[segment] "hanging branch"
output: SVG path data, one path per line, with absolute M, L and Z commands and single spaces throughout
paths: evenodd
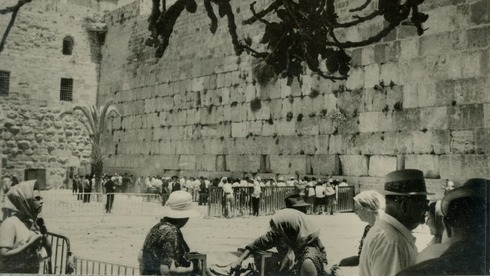
M 206 10 L 207 14 L 211 21 L 210 28 L 211 33 L 214 34 L 216 31 L 218 27 L 218 20 L 215 14 L 211 4 L 211 0 L 204 0 L 204 6 Z
M 256 22 L 257 20 L 261 19 L 268 14 L 274 10 L 276 10 L 282 3 L 282 1 L 280 0 L 276 0 L 270 5 L 259 13 L 253 13 L 253 16 L 250 18 L 243 21 L 243 24 L 246 25 L 252 24 Z M 250 4 L 250 9 L 253 10 L 256 3 L 256 1 L 254 1 L 254 2 Z
M 10 20 L 7 26 L 0 42 L 0 53 L 4 50 L 7 39 L 12 27 L 13 27 L 15 21 L 18 13 L 21 7 L 28 3 L 29 3 L 33 0 L 19 0 L 16 5 L 0 10 L 0 14 L 3 15 L 8 13 L 12 13 Z
M 364 10 L 372 1 L 373 0 L 366 0 L 366 2 L 360 6 L 356 8 L 350 9 L 349 12 L 356 12 Z
M 250 4 L 251 17 L 242 21 L 243 24 L 264 24 L 265 26 L 260 43 L 265 50 L 258 50 L 250 38 L 239 39 L 235 22 L 235 16 L 230 0 L 203 0 L 205 10 L 211 22 L 210 30 L 214 35 L 218 26 L 218 20 L 213 9 L 212 3 L 218 6 L 218 12 L 220 19 L 226 16 L 228 29 L 236 56 L 244 51 L 256 58 L 264 61 L 272 67 L 274 72 L 284 78 L 288 78 L 288 82 L 293 78 L 305 73 L 305 67 L 325 79 L 335 80 L 346 79 L 349 75 L 351 57 L 346 53 L 346 49 L 366 46 L 378 42 L 400 25 L 410 25 L 416 27 L 420 36 L 425 30 L 422 25 L 429 16 L 419 11 L 418 6 L 422 4 L 425 0 L 404 0 L 402 5 L 400 0 L 378 0 L 378 8 L 367 15 L 362 14 L 371 4 L 373 0 L 366 0 L 359 6 L 348 10 L 351 15 L 352 20 L 339 22 L 334 0 L 275 0 L 259 11 L 255 9 L 256 1 Z M 196 0 L 178 0 L 166 10 L 159 10 L 160 0 L 153 0 L 153 9 L 149 19 L 150 37 L 146 44 L 157 48 L 156 57 L 162 57 L 167 46 L 176 21 L 185 9 L 191 13 L 196 11 Z M 356 28 L 378 18 L 383 16 L 388 23 L 371 36 L 357 41 L 342 40 L 337 37 L 337 32 L 350 28 Z M 321 69 L 325 65 L 327 70 Z

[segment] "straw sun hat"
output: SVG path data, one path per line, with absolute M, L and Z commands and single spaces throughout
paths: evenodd
M 192 200 L 192 195 L 185 191 L 176 191 L 171 193 L 164 207 L 163 216 L 166 217 L 179 219 L 180 218 L 186 218 L 199 216 L 199 214 L 194 208 Z

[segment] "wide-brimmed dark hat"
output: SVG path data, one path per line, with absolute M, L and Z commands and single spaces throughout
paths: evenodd
M 403 170 L 399 170 L 391 172 L 386 175 L 384 179 L 384 195 L 404 195 L 408 196 L 413 195 L 431 195 L 434 193 L 427 193 L 426 186 L 424 176 L 422 171 L 415 169 L 407 169 Z
M 477 198 L 482 200 L 487 201 L 489 194 L 488 185 L 490 184 L 490 180 L 486 179 L 478 178 L 474 178 L 466 181 L 463 186 L 450 191 L 443 199 L 441 205 L 442 213 L 447 217 L 449 206 L 451 202 L 457 199 L 469 197 L 472 198 Z M 468 211 L 471 212 L 471 210 Z
M 286 208 L 290 208 L 305 207 L 312 205 L 307 203 L 303 200 L 303 199 L 300 194 L 294 194 L 289 196 L 284 199 L 286 207 Z

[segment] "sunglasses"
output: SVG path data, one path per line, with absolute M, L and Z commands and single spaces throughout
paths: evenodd
M 35 195 L 34 200 L 39 201 L 43 199 L 41 196 L 36 196 Z

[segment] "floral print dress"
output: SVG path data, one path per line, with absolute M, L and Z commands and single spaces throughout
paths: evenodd
M 143 247 L 143 275 L 161 275 L 160 269 L 160 265 L 164 265 L 171 267 L 173 261 L 175 263 L 175 267 L 187 267 L 191 264 L 188 259 L 189 248 L 183 237 L 181 230 L 163 219 L 151 229 L 146 238 Z

